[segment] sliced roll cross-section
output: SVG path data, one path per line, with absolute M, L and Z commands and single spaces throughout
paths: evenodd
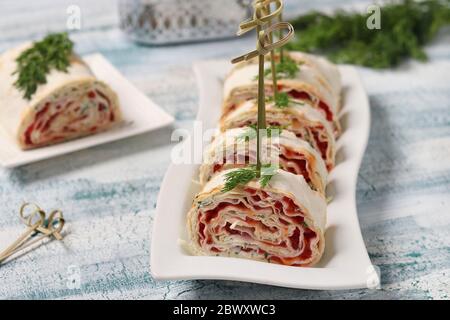
M 70 65 L 66 72 L 53 69 L 46 75 L 46 83 L 38 86 L 36 91 L 29 100 L 14 85 L 17 79 L 16 69 L 17 57 L 31 45 L 26 45 L 6 52 L 0 57 L 0 127 L 15 140 L 21 149 L 30 149 L 57 143 L 104 131 L 116 125 L 122 121 L 122 116 L 117 95 L 110 87 L 96 78 L 88 66 L 74 54 L 70 58 Z
M 341 83 L 340 74 L 336 66 L 323 58 L 318 57 L 299 52 L 288 52 L 286 58 L 292 63 L 297 64 L 299 69 L 294 75 L 279 75 L 277 84 L 279 92 L 287 93 L 290 99 L 297 101 L 305 101 L 314 108 L 320 111 L 327 121 L 329 121 L 336 136 L 340 133 L 340 126 L 338 118 L 338 114 L 340 107 Z M 226 79 L 224 85 L 224 101 L 222 111 L 222 117 L 226 117 L 231 112 L 237 108 L 243 101 L 254 99 L 257 95 L 257 79 L 258 71 L 257 58 L 249 61 L 238 64 L 231 72 Z M 266 96 L 273 96 L 274 88 L 269 74 L 265 83 Z M 266 69 L 270 71 L 270 61 L 266 62 Z M 279 57 L 277 56 L 277 62 L 279 62 Z
M 212 178 L 197 196 L 192 207 L 187 216 L 187 227 L 189 235 L 189 247 L 194 255 L 212 255 L 245 258 L 292 266 L 311 266 L 319 261 L 323 253 L 325 244 L 324 231 L 326 220 L 326 201 L 320 193 L 312 190 L 301 175 L 295 175 L 286 171 L 280 170 L 273 176 L 268 185 L 262 188 L 259 182 L 254 180 L 244 186 L 240 186 L 230 191 L 224 192 L 225 178 L 229 170 L 220 173 Z
M 287 130 L 282 130 L 269 128 L 270 132 L 267 132 L 263 137 L 261 145 L 262 153 L 262 163 L 278 164 L 281 169 L 298 175 L 302 175 L 312 189 L 324 193 L 326 184 L 327 174 L 327 170 L 324 162 L 320 155 L 305 141 L 295 136 L 295 134 Z M 215 136 L 212 142 L 205 151 L 204 156 L 203 163 L 200 168 L 200 182 L 202 185 L 208 182 L 214 175 L 227 169 L 243 167 L 250 164 L 256 164 L 256 151 L 257 147 L 256 134 L 256 130 L 251 127 L 244 127 L 230 129 Z
M 335 139 L 330 123 L 326 121 L 322 114 L 307 104 L 291 103 L 287 107 L 279 108 L 273 103 L 266 103 L 266 121 L 269 126 L 277 126 L 292 132 L 298 137 L 307 141 L 319 153 L 326 164 L 328 171 L 334 167 L 335 159 Z M 257 105 L 255 100 L 250 100 L 243 103 L 226 117 L 221 120 L 221 130 L 224 131 L 231 128 L 238 128 L 257 124 Z

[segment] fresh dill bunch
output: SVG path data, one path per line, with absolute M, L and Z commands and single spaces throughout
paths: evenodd
M 47 83 L 46 75 L 53 69 L 66 72 L 70 64 L 70 57 L 73 51 L 73 43 L 69 38 L 67 33 L 54 33 L 46 36 L 43 40 L 33 43 L 33 46 L 21 53 L 16 60 L 17 67 L 13 74 L 18 74 L 18 78 L 14 84 L 19 90 L 23 91 L 24 97 L 29 100 L 36 91 L 39 85 Z
M 272 178 L 276 173 L 279 167 L 271 164 L 265 164 L 261 166 L 261 170 L 258 176 L 258 170 L 256 165 L 250 165 L 244 168 L 240 168 L 229 172 L 225 174 L 225 184 L 221 192 L 227 192 L 232 190 L 238 186 L 244 186 L 249 182 L 255 179 L 259 176 L 259 182 L 262 187 L 266 187 Z
M 288 44 L 288 49 L 305 51 L 327 55 L 333 61 L 337 63 L 348 63 L 361 65 L 374 68 L 386 68 L 396 66 L 406 58 L 414 58 L 421 61 L 425 61 L 427 56 L 422 47 L 434 37 L 440 28 L 450 24 L 450 0 L 427 0 L 421 1 L 403 0 L 401 1 L 391 2 L 381 7 L 381 29 L 367 29 L 366 22 L 371 13 L 337 11 L 332 15 L 328 15 L 318 12 L 313 12 L 299 17 L 291 22 L 296 30 L 297 39 Z

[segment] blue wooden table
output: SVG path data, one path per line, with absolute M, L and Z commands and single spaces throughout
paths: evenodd
M 254 299 L 394 298 L 449 299 L 450 289 L 450 31 L 445 29 L 427 49 L 431 61 L 427 63 L 408 62 L 396 70 L 378 71 L 359 68 L 370 98 L 372 123 L 369 145 L 359 175 L 357 195 L 358 210 L 364 239 L 373 263 L 381 269 L 381 290 L 323 291 L 294 290 L 253 284 L 222 281 L 185 281 L 155 282 L 149 272 L 150 239 L 155 204 L 161 181 L 170 161 L 171 142 L 170 137 L 173 127 L 11 170 L 0 169 L 0 250 L 23 231 L 17 211 L 23 201 L 32 201 L 42 204 L 46 210 L 61 207 L 67 220 L 66 236 L 63 242 L 54 241 L 0 267 L 0 298 L 53 299 L 201 299 L 205 298 Z M 138 87 L 177 119 L 174 127 L 190 127 L 197 111 L 197 91 L 191 65 L 196 60 L 216 58 L 230 58 L 255 46 L 253 39 L 245 38 L 219 42 L 152 48 L 138 46 L 127 40 L 118 28 L 116 2 L 107 0 L 33 1 L 3 0 L 0 4 L 0 52 L 23 41 L 38 38 L 47 32 L 64 30 L 67 18 L 66 9 L 71 4 L 78 4 L 82 11 L 82 29 L 71 35 L 80 54 L 101 52 Z M 290 15 L 313 6 L 352 5 L 355 1 L 323 1 L 317 2 L 288 0 Z

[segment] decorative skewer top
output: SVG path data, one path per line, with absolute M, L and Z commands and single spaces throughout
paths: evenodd
M 271 53 L 271 69 L 274 92 L 274 99 L 278 98 L 277 87 L 277 74 L 274 55 L 275 49 L 280 49 L 292 39 L 294 35 L 294 28 L 290 23 L 281 21 L 272 23 L 273 19 L 278 17 L 280 21 L 284 4 L 282 0 L 255 0 L 253 4 L 254 10 L 253 17 L 241 23 L 238 30 L 237 35 L 242 35 L 256 28 L 257 40 L 256 50 L 250 52 L 237 57 L 232 60 L 233 64 L 259 57 L 258 86 L 258 112 L 256 128 L 257 148 L 256 166 L 252 165 L 229 172 L 225 178 L 226 182 L 223 191 L 229 191 L 240 185 L 244 185 L 254 179 L 258 179 L 262 187 L 266 186 L 278 169 L 271 164 L 261 164 L 261 135 L 267 134 L 266 126 L 265 107 L 265 87 L 264 83 L 265 71 L 264 66 L 266 54 Z M 277 41 L 273 42 L 273 32 L 278 31 L 279 37 Z M 275 8 L 271 13 L 271 5 L 275 3 Z
M 19 212 L 20 220 L 27 226 L 27 230 L 13 243 L 0 254 L 0 264 L 8 258 L 27 248 L 28 248 L 44 239 L 48 237 L 53 237 L 58 240 L 62 240 L 63 238 L 61 232 L 64 226 L 65 222 L 62 212 L 59 210 L 52 211 L 46 219 L 46 213 L 37 205 L 30 203 L 26 203 L 21 206 Z M 36 234 L 41 234 L 41 236 L 35 237 Z
M 232 61 L 233 64 L 243 61 L 247 61 L 260 55 L 265 55 L 274 50 L 280 48 L 288 43 L 294 37 L 294 28 L 289 22 L 277 22 L 269 26 L 262 30 L 258 30 L 258 38 L 256 50 L 250 52 L 235 58 Z M 237 35 L 242 35 L 256 28 L 260 27 L 261 29 L 272 21 L 276 17 L 281 15 L 283 8 L 283 0 L 256 0 L 253 5 L 254 7 L 254 13 L 252 18 L 241 23 L 238 30 Z M 271 35 L 276 31 L 282 31 L 287 29 L 287 33 L 275 42 L 272 44 Z M 270 13 L 270 7 L 271 3 L 275 3 L 276 7 L 274 11 Z

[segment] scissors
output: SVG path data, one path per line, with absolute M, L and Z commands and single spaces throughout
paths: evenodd
M 63 211 L 57 210 L 52 211 L 46 220 L 46 214 L 40 207 L 35 204 L 29 203 L 24 203 L 21 207 L 19 213 L 20 219 L 28 228 L 21 236 L 2 252 L 0 254 L 0 264 L 2 262 L 12 255 L 31 246 L 47 237 L 53 237 L 58 240 L 62 240 L 61 232 L 65 223 L 62 212 Z M 42 234 L 34 239 L 38 234 Z

